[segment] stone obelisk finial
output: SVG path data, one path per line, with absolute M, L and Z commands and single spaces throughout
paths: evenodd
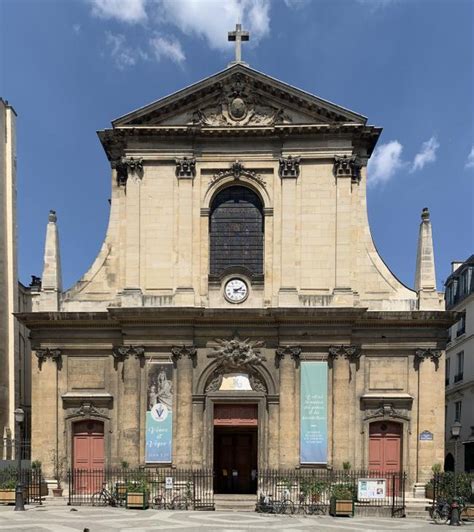
M 418 308 L 421 310 L 434 310 L 440 308 L 439 298 L 436 287 L 436 281 L 432 230 L 430 218 L 430 214 L 428 208 L 424 208 L 422 212 L 419 233 L 416 268 L 415 281 L 415 289 L 418 295 Z
M 59 311 L 59 297 L 62 290 L 62 280 L 59 241 L 56 212 L 52 210 L 49 213 L 46 234 L 44 257 L 44 263 L 42 279 L 42 285 L 40 303 L 41 310 L 55 311 Z

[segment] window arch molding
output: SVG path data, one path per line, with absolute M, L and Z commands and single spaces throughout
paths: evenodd
M 208 188 L 203 199 L 202 208 L 206 210 L 211 208 L 212 205 L 216 196 L 225 189 L 234 186 L 242 186 L 248 188 L 260 198 L 265 214 L 269 209 L 273 209 L 273 205 L 269 194 L 265 187 L 254 181 L 242 175 L 238 180 L 231 176 L 227 176 Z

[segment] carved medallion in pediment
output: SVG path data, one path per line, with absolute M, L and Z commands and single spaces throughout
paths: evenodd
M 215 340 L 218 345 L 214 348 L 214 352 L 207 356 L 211 358 L 215 358 L 218 366 L 228 370 L 246 368 L 261 364 L 266 359 L 261 353 L 259 348 L 263 346 L 263 341 L 253 341 L 248 338 L 243 340 L 236 333 L 232 339 L 217 339 Z

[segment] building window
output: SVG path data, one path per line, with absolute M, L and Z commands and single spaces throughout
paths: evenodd
M 459 401 L 455 402 L 455 416 L 454 421 L 457 422 L 461 422 L 462 408 L 462 401 Z
M 450 357 L 446 358 L 445 373 L 445 384 L 446 386 L 449 385 L 450 375 Z
M 251 190 L 242 186 L 231 186 L 218 193 L 212 203 L 210 217 L 210 275 L 218 279 L 228 271 L 232 272 L 241 269 L 253 278 L 263 277 L 264 225 L 263 206 L 259 197 Z
M 465 316 L 463 315 L 462 317 L 457 323 L 456 337 L 458 337 L 465 333 Z
M 464 354 L 463 350 L 462 352 L 457 353 L 456 358 L 456 363 L 457 361 L 456 368 L 456 373 L 454 377 L 454 381 L 455 383 L 460 382 L 463 378 L 464 355 Z

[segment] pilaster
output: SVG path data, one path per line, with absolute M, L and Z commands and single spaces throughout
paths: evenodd
M 177 384 L 176 403 L 177 407 L 176 420 L 176 455 L 173 460 L 173 464 L 177 467 L 184 468 L 189 468 L 192 464 L 191 460 L 193 445 L 193 414 L 192 387 L 193 367 L 197 352 L 195 346 L 174 346 L 171 350 L 174 363 L 177 370 Z
M 280 397 L 279 420 L 280 431 L 279 434 L 279 467 L 284 469 L 287 468 L 293 468 L 299 465 L 299 445 L 294 443 L 299 442 L 299 431 L 297 411 L 297 399 L 300 395 L 296 389 L 296 369 L 299 365 L 299 360 L 301 349 L 299 346 L 288 346 L 277 348 L 275 356 L 275 362 L 280 371 Z

